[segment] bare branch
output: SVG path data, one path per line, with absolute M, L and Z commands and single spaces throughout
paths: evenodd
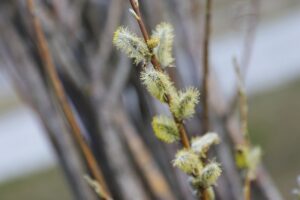
M 85 142 L 82 136 L 80 128 L 75 118 L 70 105 L 69 105 L 67 97 L 65 93 L 62 85 L 59 79 L 50 53 L 48 47 L 47 42 L 41 27 L 39 19 L 35 15 L 36 10 L 35 7 L 34 0 L 27 0 L 28 9 L 30 13 L 33 26 L 37 39 L 37 44 L 41 58 L 43 62 L 43 66 L 48 74 L 50 82 L 53 87 L 53 90 L 62 109 L 69 124 L 73 134 L 81 149 L 85 157 L 89 167 L 96 179 L 103 189 L 104 190 L 100 192 L 103 194 L 104 199 L 111 199 L 109 192 L 103 177 L 102 173 L 97 165 L 96 161 L 93 154 L 89 147 Z

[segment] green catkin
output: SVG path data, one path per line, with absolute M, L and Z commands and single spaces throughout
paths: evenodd
M 147 46 L 143 40 L 143 39 L 137 36 L 126 28 L 124 27 L 120 27 L 115 31 L 113 39 L 113 44 L 120 50 L 128 55 L 128 57 L 133 59 L 135 64 L 137 64 L 141 62 L 145 62 L 149 60 L 151 56 Z
M 160 38 L 152 37 L 147 41 L 147 46 L 151 49 L 152 49 L 158 46 L 160 40 L 158 39 Z
M 208 188 L 213 185 L 215 185 L 217 180 L 221 174 L 222 171 L 220 167 L 220 164 L 215 162 L 213 162 L 206 165 L 201 172 L 200 176 L 194 178 L 193 185 L 196 187 Z
M 250 179 L 254 180 L 256 176 L 256 170 L 261 160 L 262 152 L 260 147 L 256 146 L 254 147 L 252 147 L 249 153 L 249 159 L 248 157 L 249 167 L 249 173 Z
M 182 149 L 177 152 L 174 160 L 173 161 L 173 165 L 177 167 L 183 171 L 188 174 L 192 174 L 197 173 L 202 170 L 202 164 L 198 156 L 192 150 L 188 149 Z
M 162 102 L 166 102 L 166 96 L 174 91 L 174 88 L 172 83 L 169 78 L 165 73 L 157 71 L 153 69 L 146 69 L 142 72 L 141 73 L 141 80 L 142 82 L 146 87 L 150 94 Z
M 249 175 L 251 179 L 255 179 L 255 174 L 257 167 L 261 161 L 262 151 L 261 153 L 261 148 L 258 146 L 253 147 L 249 148 L 249 147 L 245 145 L 242 145 L 238 146 L 236 151 L 235 158 L 237 166 L 241 169 L 247 169 L 249 173 Z
M 180 137 L 179 136 L 178 128 L 177 128 L 176 124 L 173 119 L 165 116 L 156 116 L 153 118 L 152 125 L 153 129 L 155 134 L 157 138 L 167 143 L 171 143 L 179 140 Z
M 220 143 L 220 139 L 218 135 L 218 134 L 211 132 L 207 133 L 204 136 L 200 137 L 196 137 L 191 140 L 191 147 L 193 150 L 194 151 L 202 157 L 206 157 L 207 152 L 211 146 L 215 144 L 219 144 Z
M 157 46 L 153 49 L 153 51 L 157 58 L 163 68 L 170 66 L 174 59 L 172 56 L 172 52 L 174 35 L 173 30 L 174 32 L 172 25 L 164 22 L 156 26 L 156 29 L 153 31 L 152 38 L 159 38 L 159 42 Z
M 172 113 L 179 119 L 184 119 L 192 117 L 195 112 L 195 107 L 196 105 L 199 101 L 199 95 L 200 95 L 198 90 L 192 87 L 191 87 L 183 91 L 179 91 L 178 95 L 173 97 L 171 103 L 170 108 Z

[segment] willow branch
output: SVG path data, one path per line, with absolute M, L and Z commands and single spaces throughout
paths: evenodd
M 212 0 L 206 0 L 205 15 L 204 39 L 203 50 L 202 52 L 203 54 L 202 58 L 203 62 L 202 64 L 203 68 L 202 90 L 202 109 L 203 107 L 202 116 L 202 134 L 204 134 L 209 131 L 210 127 L 209 114 L 209 70 L 210 66 L 209 59 L 210 35 L 211 37 L 211 14 Z M 201 197 L 202 200 L 210 200 L 207 189 L 201 189 L 202 196 Z
M 235 70 L 238 80 L 238 84 L 237 88 L 238 88 L 237 94 L 238 93 L 239 107 L 241 126 L 241 133 L 243 134 L 245 142 L 244 140 L 244 142 L 248 144 L 246 145 L 250 145 L 250 140 L 248 132 L 248 105 L 247 98 L 246 94 L 245 89 L 243 78 L 239 65 L 236 59 L 233 59 L 233 62 Z
M 71 107 L 69 103 L 61 82 L 59 78 L 52 59 L 46 39 L 41 27 L 39 19 L 35 15 L 36 10 L 35 5 L 33 0 L 27 0 L 27 4 L 28 8 L 31 18 L 33 26 L 39 53 L 43 63 L 43 66 L 49 77 L 50 84 L 52 85 L 53 89 L 58 101 L 59 105 L 61 108 L 66 119 L 69 124 L 71 131 L 76 141 L 79 145 L 82 152 L 85 158 L 89 168 L 96 180 L 101 186 L 101 193 L 104 199 L 111 199 L 109 192 L 103 177 L 102 173 L 97 164 L 94 156 L 91 150 L 84 140 L 82 136 L 81 130 L 75 118 Z
M 141 11 L 140 13 L 139 5 L 137 0 L 129 0 L 132 7 L 132 8 L 137 15 L 137 19 L 136 17 L 138 23 L 144 39 L 146 44 L 147 44 L 147 42 L 150 38 L 149 34 L 142 18 Z M 171 112 L 174 119 L 178 127 L 182 145 L 186 148 L 190 148 L 190 144 L 188 136 L 182 120 L 179 120 L 179 119 L 175 117 L 175 115 Z M 162 72 L 164 71 L 161 66 L 156 57 L 153 53 L 151 59 L 151 62 L 155 70 Z M 171 95 L 166 95 L 166 100 L 170 108 Z M 149 46 L 148 48 L 151 54 L 152 52 L 152 50 Z
M 202 105 L 203 109 L 202 120 L 202 126 L 203 134 L 209 131 L 210 126 L 209 119 L 209 69 L 210 65 L 209 60 L 209 48 L 210 44 L 211 26 L 211 14 L 212 0 L 206 0 L 205 19 L 204 41 L 203 50 L 203 70 L 202 91 Z
M 244 200 L 251 200 L 251 180 L 248 174 L 247 174 L 245 179 L 244 188 Z
M 234 59 L 233 62 L 236 73 L 238 80 L 238 86 L 239 108 L 240 115 L 241 129 L 240 131 L 243 135 L 243 144 L 248 147 L 252 146 L 251 145 L 251 142 L 249 137 L 248 128 L 248 108 L 247 97 L 245 91 L 244 83 L 240 68 L 238 64 L 236 59 Z M 251 180 L 249 172 L 249 170 L 247 170 L 246 176 L 244 182 L 244 200 L 251 200 Z
M 243 42 L 243 48 L 242 53 L 240 59 L 241 67 L 240 72 L 241 70 L 241 76 L 245 79 L 250 66 L 250 60 L 252 56 L 252 54 L 255 38 L 256 31 L 259 18 L 259 0 L 251 0 L 251 4 L 250 6 L 251 10 L 250 17 Z M 234 114 L 235 109 L 239 100 L 239 94 L 235 93 L 232 98 L 229 102 L 228 104 L 228 108 L 225 114 L 225 115 L 229 116 Z M 235 91 L 238 91 L 238 87 L 237 90 Z

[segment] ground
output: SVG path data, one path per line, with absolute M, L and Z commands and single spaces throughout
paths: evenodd
M 67 185 L 64 179 L 63 175 L 57 167 L 53 169 L 48 169 L 42 172 L 39 172 L 26 177 L 20 178 L 7 183 L 0 186 L 0 199 L 3 200 L 70 200 L 72 199 Z

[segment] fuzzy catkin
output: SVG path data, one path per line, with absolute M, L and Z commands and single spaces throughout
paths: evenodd
M 196 137 L 191 140 L 191 148 L 198 154 L 203 157 L 206 157 L 206 154 L 210 147 L 215 144 L 219 144 L 220 143 L 220 139 L 218 135 L 218 134 L 212 132 L 208 132 L 210 133 L 206 133 L 204 136 L 198 137 Z
M 151 55 L 149 51 L 147 46 L 143 40 L 143 39 L 137 36 L 126 28 L 124 27 L 120 27 L 115 31 L 113 39 L 113 44 L 120 50 L 127 54 L 128 56 L 129 57 L 133 59 L 135 64 L 137 64 L 141 62 L 145 62 L 149 59 Z
M 198 156 L 192 150 L 188 149 L 182 149 L 177 152 L 174 160 L 173 161 L 173 165 L 177 167 L 183 171 L 188 174 L 197 173 L 202 169 L 202 164 Z
M 157 25 L 155 30 L 153 31 L 152 36 L 154 38 L 159 38 L 159 42 L 157 46 L 153 49 L 153 51 L 157 58 L 163 68 L 170 66 L 170 65 L 174 60 L 174 58 L 172 56 L 172 52 L 174 35 L 173 30 L 174 32 L 172 25 L 171 25 L 167 23 L 163 22 L 158 25 Z
M 166 102 L 166 96 L 174 91 L 174 88 L 172 83 L 170 80 L 169 76 L 162 72 L 156 71 L 157 70 L 150 68 L 152 69 L 146 69 L 142 72 L 141 73 L 141 77 L 140 77 L 142 82 L 146 87 L 150 94 L 162 102 Z
M 170 108 L 173 114 L 179 119 L 184 119 L 192 117 L 195 112 L 195 107 L 196 105 L 199 101 L 199 96 L 200 94 L 198 90 L 192 87 L 188 88 L 184 91 L 179 91 L 177 96 L 173 96 L 170 106 Z
M 156 116 L 153 118 L 152 125 L 153 129 L 155 134 L 157 138 L 167 143 L 171 143 L 176 141 L 179 140 L 179 133 L 176 124 L 173 119 L 165 116 Z
M 192 179 L 192 183 L 193 187 L 197 188 L 201 187 L 202 188 L 208 188 L 212 186 L 213 185 L 215 185 L 222 171 L 220 167 L 220 164 L 215 162 L 214 162 L 207 164 L 201 171 L 201 173 L 197 176 L 196 176 Z

